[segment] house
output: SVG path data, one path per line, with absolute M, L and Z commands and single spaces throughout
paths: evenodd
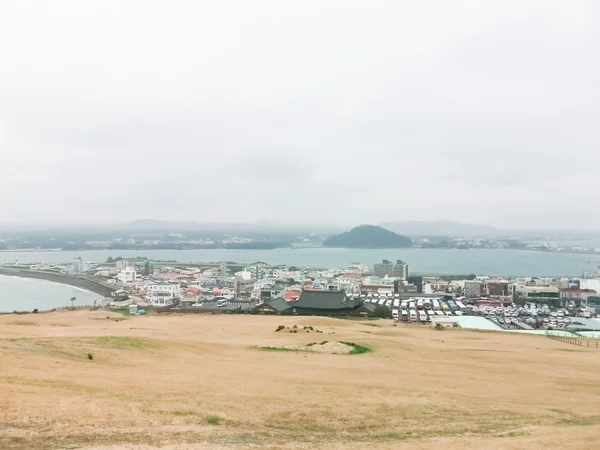
M 201 295 L 201 292 L 199 288 L 195 287 L 190 287 L 183 292 L 181 296 L 180 302 L 185 305 L 189 305 L 192 304 L 197 303 Z
M 344 291 L 313 291 L 303 290 L 298 300 L 287 303 L 293 308 L 292 313 L 299 315 L 338 316 L 346 316 L 360 306 L 361 302 L 359 298 L 349 299 L 346 295 Z
M 146 292 L 147 299 L 152 305 L 162 307 L 172 305 L 176 303 L 181 294 L 181 288 L 179 284 L 163 283 L 153 283 L 155 284 L 147 285 Z
M 116 277 L 119 282 L 123 284 L 132 283 L 136 281 L 137 279 L 137 274 L 136 270 L 132 267 L 126 267 L 126 268 L 120 271 Z
M 378 307 L 378 305 L 371 303 L 364 303 L 354 310 L 348 315 L 358 317 L 375 317 Z
M 287 315 L 292 314 L 292 307 L 289 302 L 285 301 L 282 297 L 275 297 L 264 302 L 258 305 L 254 308 L 253 312 L 257 314 L 272 314 Z

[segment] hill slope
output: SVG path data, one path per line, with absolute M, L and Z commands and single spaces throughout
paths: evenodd
M 183 449 L 242 450 L 273 447 L 291 449 L 425 449 L 526 448 L 533 450 L 557 448 L 578 450 L 595 449 L 600 429 L 597 400 L 600 390 L 596 375 L 600 369 L 599 350 L 583 348 L 544 337 L 502 332 L 484 333 L 456 328 L 441 333 L 429 326 L 398 324 L 395 328 L 390 320 L 377 320 L 369 328 L 359 321 L 339 318 L 247 315 L 180 315 L 130 316 L 124 322 L 120 314 L 103 310 L 88 311 L 80 310 L 44 314 L 0 315 L 0 448 L 7 450 L 39 450 L 63 448 L 86 450 Z M 264 347 L 303 347 L 324 340 L 349 342 L 370 347 L 374 351 L 360 355 L 339 355 L 313 352 L 269 351 Z M 315 331 L 299 333 L 275 332 L 279 324 L 289 329 L 298 324 L 312 325 Z M 143 380 L 143 389 L 135 389 L 132 380 Z
M 412 240 L 406 237 L 392 232 L 378 226 L 368 225 L 361 225 L 347 232 L 329 237 L 324 241 L 323 246 L 327 247 L 350 248 L 405 248 L 412 246 Z

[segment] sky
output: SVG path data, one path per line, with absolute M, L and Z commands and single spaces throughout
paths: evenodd
M 0 17 L 0 224 L 108 224 L 140 219 L 212 222 L 269 222 L 350 225 L 393 221 L 445 219 L 515 228 L 594 230 L 600 228 L 597 178 L 600 165 L 600 5 L 599 1 L 506 0 L 500 1 L 300 0 L 138 1 L 134 0 L 62 1 L 4 0 Z

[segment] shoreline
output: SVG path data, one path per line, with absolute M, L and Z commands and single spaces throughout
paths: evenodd
M 84 290 L 98 295 L 104 297 L 111 297 L 112 292 L 119 290 L 117 288 L 85 276 L 77 276 L 45 271 L 26 269 L 0 268 L 0 275 L 31 279 L 36 279 L 70 286 Z

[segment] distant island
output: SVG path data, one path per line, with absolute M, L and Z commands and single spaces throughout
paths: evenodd
M 413 243 L 410 238 L 395 233 L 378 226 L 370 225 L 362 225 L 352 229 L 350 231 L 328 237 L 323 243 L 323 247 L 352 248 L 362 248 L 366 249 L 373 248 L 404 248 L 411 247 Z

